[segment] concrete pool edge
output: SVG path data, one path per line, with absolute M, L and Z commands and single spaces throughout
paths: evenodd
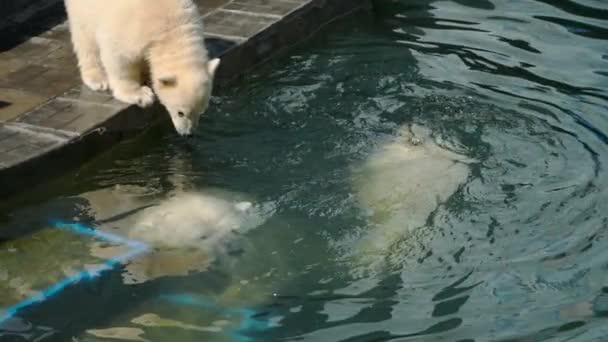
M 75 65 L 65 65 L 69 70 L 57 69 L 70 75 L 58 79 L 38 80 L 44 87 L 61 89 L 61 85 L 67 89 L 54 94 L 47 89 L 31 91 L 17 82 L 11 83 L 14 72 L 2 80 L 2 64 L 0 63 L 0 198 L 7 198 L 46 182 L 75 168 L 127 138 L 133 137 L 168 117 L 159 104 L 146 111 L 133 106 L 127 106 L 114 100 L 107 94 L 93 93 L 84 88 L 76 74 Z M 371 2 L 358 0 L 272 0 L 268 2 L 231 0 L 204 14 L 206 25 L 206 37 L 212 55 L 221 56 L 222 62 L 217 77 L 220 85 L 236 79 L 241 79 L 254 67 L 282 53 L 288 48 L 302 41 L 332 21 L 355 11 L 371 7 Z M 32 93 L 40 101 L 2 121 L 2 106 L 19 104 L 2 98 L 2 90 L 12 91 L 18 95 Z M 67 27 L 64 23 L 33 39 L 38 39 L 51 50 L 48 59 L 60 48 L 53 48 L 55 36 L 66 35 Z M 53 75 L 56 69 L 41 69 L 40 73 Z M 40 60 L 40 65 L 51 65 L 53 61 Z M 263 13 L 268 3 L 277 5 L 267 7 L 272 13 Z M 68 49 L 63 36 L 63 49 Z M 0 54 L 1 63 L 4 54 Z

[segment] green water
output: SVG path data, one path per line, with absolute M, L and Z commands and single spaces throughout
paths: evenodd
M 121 146 L 61 180 L 2 207 L 0 231 L 8 240 L 0 245 L 1 256 L 16 236 L 34 261 L 39 253 L 75 266 L 86 264 L 92 250 L 79 257 L 66 245 L 51 252 L 26 242 L 51 219 L 80 220 L 126 235 L 130 229 L 129 217 L 146 205 L 163 203 L 169 195 L 185 192 L 217 193 L 229 199 L 246 200 L 266 208 L 261 224 L 230 241 L 211 264 L 207 255 L 189 251 L 160 252 L 147 261 L 165 268 L 136 283 L 124 283 L 129 265 L 67 289 L 41 304 L 22 311 L 0 328 L 0 336 L 25 340 L 110 341 L 99 330 L 109 334 L 154 341 L 297 341 L 602 341 L 608 333 L 608 251 L 607 135 L 608 129 L 608 6 L 602 0 L 432 1 L 376 1 L 376 12 L 359 14 L 336 23 L 289 54 L 261 68 L 237 86 L 218 90 L 194 140 L 183 141 L 167 126 Z M 435 183 L 422 176 L 441 174 L 432 160 L 417 167 L 404 162 L 403 180 L 397 172 L 379 180 L 396 193 L 411 182 L 424 185 L 416 194 L 421 210 L 429 210 L 424 188 L 449 195 L 423 217 L 415 211 L 417 200 L 401 199 L 415 209 L 392 221 L 361 204 L 367 177 L 357 177 L 357 171 L 405 126 L 413 124 L 424 126 L 443 147 L 467 159 L 465 178 L 442 176 Z M 369 267 L 357 254 L 359 242 L 389 226 L 398 233 L 396 240 L 365 256 L 382 262 L 380 267 Z M 44 274 L 38 261 L 20 266 L 24 273 Z M 14 267 L 18 259 L 0 259 L 0 267 Z M 440 192 L 445 179 L 457 190 Z M 49 273 L 62 267 L 48 263 Z

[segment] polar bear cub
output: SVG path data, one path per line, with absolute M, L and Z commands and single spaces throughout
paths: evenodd
M 83 82 L 90 88 L 97 91 L 111 90 L 115 98 L 126 103 L 147 107 L 153 103 L 156 94 L 169 113 L 176 131 L 181 135 L 191 135 L 198 124 L 200 116 L 207 108 L 212 90 L 214 74 L 220 62 L 218 58 L 210 60 L 204 42 L 202 18 L 196 5 L 190 0 L 65 0 L 72 40 Z M 142 75 L 147 62 L 153 89 L 142 84 Z

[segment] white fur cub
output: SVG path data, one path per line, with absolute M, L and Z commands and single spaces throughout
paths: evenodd
M 214 74 L 220 62 L 217 58 L 210 60 L 204 42 L 202 18 L 196 5 L 190 0 L 65 0 L 73 46 L 76 53 L 83 82 L 90 88 L 97 91 L 111 90 L 115 98 L 126 103 L 147 107 L 154 102 L 154 92 L 169 113 L 176 130 L 181 135 L 191 135 L 198 123 L 201 113 L 206 110 L 211 94 Z M 147 62 L 149 66 L 154 91 L 142 83 L 142 73 Z

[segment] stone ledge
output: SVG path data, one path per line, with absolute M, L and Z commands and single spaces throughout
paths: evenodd
M 4 198 L 60 175 L 78 166 L 124 139 L 132 137 L 160 121 L 168 122 L 168 116 L 161 105 L 155 104 L 153 108 L 145 110 L 118 102 L 108 94 L 91 92 L 81 85 L 70 43 L 67 25 L 63 23 L 7 51 L 0 51 L 0 198 Z M 212 56 L 219 56 L 223 59 L 217 74 L 217 81 L 220 85 L 243 76 L 252 68 L 282 52 L 287 48 L 311 35 L 332 20 L 369 5 L 366 0 L 199 0 L 205 19 L 207 44 Z

